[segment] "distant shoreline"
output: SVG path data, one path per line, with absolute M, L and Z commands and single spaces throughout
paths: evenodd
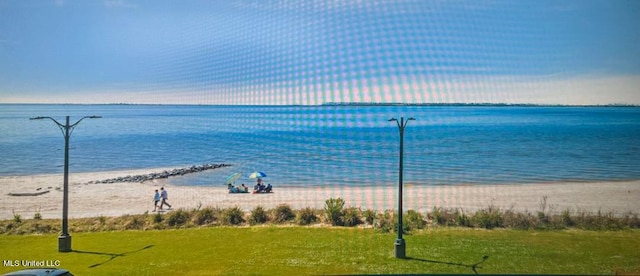
M 31 105 L 35 106 L 52 105 L 92 106 L 184 106 L 223 107 L 321 107 L 344 106 L 352 107 L 389 106 L 418 106 L 453 107 L 591 107 L 600 107 L 605 108 L 610 107 L 621 108 L 619 107 L 636 108 L 640 107 L 640 104 L 610 104 L 588 105 L 554 104 L 511 103 L 392 103 L 358 102 L 328 102 L 320 104 L 263 104 L 258 105 L 246 104 L 170 104 L 130 103 L 0 103 L 0 105 Z
M 541 104 L 519 103 L 363 103 L 353 102 L 339 103 L 329 102 L 321 105 L 324 106 L 445 106 L 452 106 L 454 107 L 459 106 L 482 107 L 486 106 L 489 107 L 640 107 L 640 105 L 630 104 L 614 104 L 592 105 L 578 105 L 556 104 Z

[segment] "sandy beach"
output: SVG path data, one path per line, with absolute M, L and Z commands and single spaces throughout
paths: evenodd
M 69 217 L 74 218 L 100 216 L 114 216 L 142 213 L 153 210 L 153 190 L 165 187 L 169 194 L 169 201 L 175 208 L 196 208 L 200 206 L 227 207 L 238 206 L 247 212 L 259 205 L 270 209 L 280 204 L 288 204 L 295 209 L 309 207 L 322 209 L 327 198 L 340 197 L 346 200 L 346 205 L 380 211 L 397 208 L 397 186 L 363 187 L 280 187 L 276 185 L 272 194 L 229 194 L 223 184 L 204 187 L 170 185 L 166 179 L 135 183 L 86 184 L 91 181 L 133 175 L 161 172 L 162 168 L 150 170 L 74 173 L 70 175 L 69 204 Z M 564 210 L 594 212 L 600 211 L 621 214 L 629 212 L 640 213 L 640 181 L 618 181 L 611 182 L 523 184 L 432 186 L 421 186 L 406 184 L 404 190 L 404 210 L 414 209 L 424 213 L 435 206 L 445 208 L 461 208 L 466 211 L 474 211 L 491 205 L 503 209 L 534 212 L 540 210 L 540 202 L 545 195 L 551 211 L 560 212 Z M 24 176 L 1 176 L 0 182 L 3 192 L 0 196 L 0 219 L 11 219 L 15 213 L 25 218 L 31 218 L 38 212 L 45 218 L 60 218 L 62 210 L 62 174 Z M 13 196 L 9 193 L 18 194 L 43 193 L 36 196 Z

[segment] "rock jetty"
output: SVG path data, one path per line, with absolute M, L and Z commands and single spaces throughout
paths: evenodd
M 166 170 L 161 172 L 142 175 L 127 176 L 114 178 L 103 180 L 91 181 L 87 184 L 105 184 L 114 183 L 131 182 L 144 183 L 142 182 L 158 179 L 165 179 L 170 177 L 186 175 L 186 174 L 195 173 L 218 168 L 232 166 L 228 164 L 203 164 L 205 165 L 186 167 L 188 168 L 182 168 L 170 170 Z

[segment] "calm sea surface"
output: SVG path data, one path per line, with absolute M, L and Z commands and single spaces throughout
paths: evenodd
M 62 172 L 64 141 L 60 130 L 49 120 L 28 120 L 35 116 L 52 116 L 62 123 L 65 115 L 70 115 L 72 123 L 85 115 L 101 115 L 103 119 L 87 119 L 81 122 L 71 136 L 70 173 L 147 168 L 184 167 L 206 163 L 226 163 L 234 165 L 231 169 L 216 170 L 172 179 L 173 183 L 180 185 L 220 185 L 231 171 L 247 174 L 256 170 L 267 172 L 266 182 L 277 185 L 392 185 L 398 182 L 399 131 L 395 123 L 387 120 L 392 117 L 416 117 L 406 128 L 404 145 L 405 183 L 431 185 L 517 183 L 640 179 L 640 108 L 608 107 L 516 107 L 406 106 L 316 106 L 310 107 L 292 106 L 165 106 L 143 105 L 0 105 L 0 175 L 23 175 Z M 235 183 L 254 183 L 245 177 Z

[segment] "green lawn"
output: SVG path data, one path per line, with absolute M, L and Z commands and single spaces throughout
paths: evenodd
M 567 231 L 537 231 L 487 230 L 448 228 L 405 235 L 408 259 L 394 259 L 394 234 L 379 234 L 370 229 L 315 227 L 268 227 L 223 227 L 153 231 L 126 231 L 73 234 L 73 253 L 57 253 L 57 235 L 1 235 L 2 260 L 59 260 L 62 267 L 70 270 L 77 275 L 162 275 L 263 274 L 270 275 L 339 274 L 460 273 L 473 275 L 473 264 L 481 262 L 486 255 L 487 260 L 476 267 L 477 273 L 520 273 L 587 274 L 640 273 L 640 230 L 606 232 L 573 230 Z M 2 266 L 0 272 L 12 271 L 16 268 Z

